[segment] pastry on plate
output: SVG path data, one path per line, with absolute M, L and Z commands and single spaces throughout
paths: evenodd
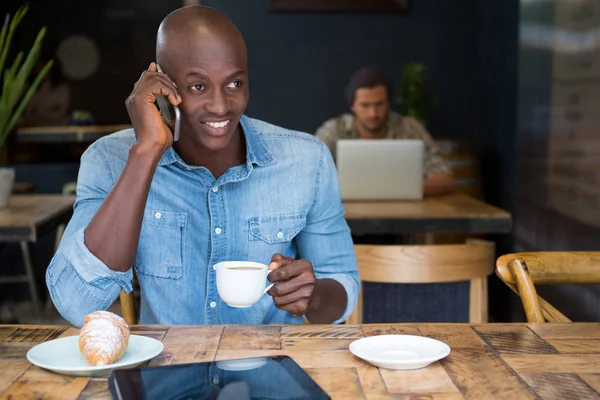
M 79 349 L 89 364 L 95 366 L 108 365 L 116 362 L 122 357 L 127 347 L 130 335 L 129 328 L 124 319 L 113 313 L 106 311 L 97 311 L 89 314 L 84 318 L 84 323 L 80 330 L 79 337 Z

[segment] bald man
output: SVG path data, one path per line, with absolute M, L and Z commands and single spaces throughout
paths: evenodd
M 125 103 L 134 129 L 117 132 L 92 144 L 82 157 L 73 216 L 45 277 L 53 301 L 62 316 L 78 327 L 86 314 L 108 308 L 123 290 L 131 292 L 134 268 L 141 287 L 141 324 L 251 324 L 302 323 L 305 316 L 312 323 L 340 323 L 348 317 L 356 303 L 359 284 L 351 237 L 344 216 L 334 162 L 325 144 L 308 134 L 295 132 L 244 116 L 249 96 L 246 43 L 239 31 L 225 15 L 209 7 L 189 6 L 175 11 L 165 18 L 158 29 L 156 55 L 162 74 L 153 61 L 143 73 Z M 251 308 L 232 308 L 218 297 L 214 264 L 229 260 L 245 260 L 270 264 L 269 282 L 278 282 Z M 180 140 L 176 141 L 154 105 L 160 93 L 182 111 Z

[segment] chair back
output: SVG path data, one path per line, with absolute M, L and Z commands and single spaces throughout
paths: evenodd
M 534 323 L 555 322 L 572 322 L 566 316 L 537 294 L 536 285 L 569 284 L 600 284 L 600 252 L 524 252 L 504 255 L 499 258 L 496 263 L 496 275 L 513 291 L 520 296 L 528 322 Z
M 394 283 L 436 283 L 466 281 L 470 281 L 469 321 L 475 323 L 488 321 L 487 276 L 494 272 L 495 247 L 492 242 L 482 240 L 470 240 L 464 244 L 436 245 L 354 245 L 361 282 Z M 363 322 L 362 285 L 361 285 L 358 302 L 354 311 L 346 322 L 350 324 L 359 324 Z

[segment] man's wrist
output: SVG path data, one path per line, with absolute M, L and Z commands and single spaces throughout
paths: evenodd
M 141 143 L 133 145 L 130 151 L 130 157 L 135 159 L 146 160 L 153 163 L 158 163 L 162 157 L 164 153 L 164 149 L 159 146 Z

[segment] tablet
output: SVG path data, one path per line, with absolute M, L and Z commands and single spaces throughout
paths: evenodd
M 274 399 L 288 400 L 331 399 L 294 360 L 287 356 L 269 356 L 265 357 L 187 364 L 143 367 L 114 370 L 109 379 L 109 388 L 113 399 L 118 400 L 140 399 L 147 400 L 196 400 L 213 399 L 217 400 Z

